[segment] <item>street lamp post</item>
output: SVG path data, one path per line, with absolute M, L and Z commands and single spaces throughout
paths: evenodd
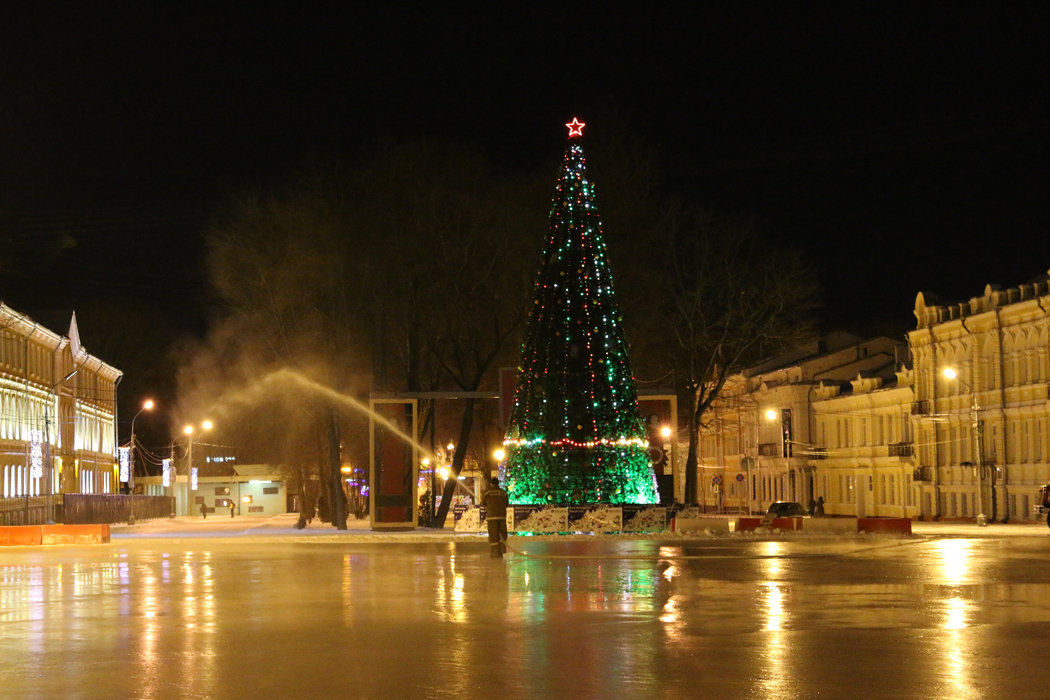
M 496 448 L 493 453 L 493 457 L 496 463 L 497 472 L 496 476 L 499 477 L 499 470 L 503 465 L 503 461 L 506 456 L 506 452 L 501 448 Z
M 759 512 L 764 513 L 763 506 L 762 496 L 765 491 L 765 485 L 763 481 L 761 469 L 761 446 L 756 460 L 757 476 L 759 485 L 758 502 Z M 764 411 L 764 416 L 767 422 L 772 423 L 778 420 L 780 413 L 775 409 L 771 408 Z M 772 472 L 775 479 L 776 473 L 776 466 L 774 461 L 774 466 Z
M 187 437 L 186 453 L 187 467 L 186 471 L 187 483 L 186 504 L 185 511 L 186 515 L 192 515 L 190 501 L 192 494 L 191 490 L 193 457 L 192 456 L 194 437 L 196 429 L 193 425 L 187 425 L 183 428 L 183 432 Z M 175 456 L 174 449 L 178 436 L 172 439 L 170 450 L 172 495 L 174 500 L 177 500 L 177 475 L 178 471 L 175 465 Z M 202 430 L 211 430 L 213 426 L 212 420 L 204 420 L 200 426 Z
M 133 417 L 131 423 L 131 430 L 129 451 L 130 459 L 130 467 L 128 485 L 128 489 L 129 493 L 133 493 L 134 486 L 135 452 L 135 422 L 139 415 L 144 411 L 150 411 L 154 407 L 154 403 L 151 399 L 147 399 L 143 404 L 139 411 Z
M 49 523 L 54 523 L 55 493 L 55 483 L 53 461 L 53 452 L 51 448 L 50 423 L 50 410 L 56 399 L 56 392 L 58 387 L 78 373 L 80 368 L 76 367 L 62 378 L 53 384 L 50 389 L 50 395 L 52 400 L 45 405 L 45 434 L 44 438 L 46 474 L 45 478 L 47 485 L 48 499 L 47 514 Z
M 187 436 L 187 467 L 186 471 L 187 479 L 187 488 L 185 513 L 188 517 L 191 513 L 191 507 L 190 500 L 191 496 L 190 487 L 190 482 L 192 470 L 192 455 L 194 427 L 191 424 L 184 427 L 184 432 Z
M 973 437 L 975 446 L 975 477 L 977 496 L 977 511 L 976 522 L 979 527 L 987 526 L 987 520 L 983 506 L 983 449 L 979 418 L 979 405 L 975 387 L 959 377 L 955 369 L 949 367 L 944 369 L 942 373 L 945 377 L 951 380 L 957 380 L 969 389 L 971 396 L 971 413 Z

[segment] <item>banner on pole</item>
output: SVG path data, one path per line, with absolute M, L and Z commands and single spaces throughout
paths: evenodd
M 119 467 L 119 481 L 127 483 L 130 479 L 130 466 L 131 460 L 130 447 L 118 447 Z
M 43 475 L 43 431 L 39 430 L 30 430 L 30 474 L 31 478 L 41 478 Z

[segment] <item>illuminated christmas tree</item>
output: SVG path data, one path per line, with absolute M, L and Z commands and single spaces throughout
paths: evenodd
M 569 126 L 569 141 L 552 203 L 549 226 L 523 346 L 514 407 L 505 444 L 507 459 L 504 476 L 512 504 L 539 504 L 604 503 L 608 504 L 657 503 L 658 497 L 621 324 L 622 319 L 615 298 L 593 183 L 587 180 L 583 150 L 578 140 L 584 125 L 574 118 Z

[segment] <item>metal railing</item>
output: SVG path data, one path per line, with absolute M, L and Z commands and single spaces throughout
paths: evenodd
M 760 456 L 769 457 L 780 457 L 782 452 L 782 446 L 778 443 L 760 443 L 758 446 L 758 451 Z
M 42 496 L 27 496 L 0 498 L 0 526 L 31 525 L 37 525 L 47 523 L 54 513 L 55 521 L 57 521 L 61 510 L 61 495 L 44 495 Z
M 909 457 L 913 456 L 913 442 L 898 442 L 888 444 L 888 456 Z
M 933 467 L 929 466 L 918 466 L 913 471 L 913 481 L 932 482 L 933 478 Z
M 173 498 L 164 496 L 126 495 L 109 494 L 64 494 L 64 522 L 70 524 L 83 524 L 120 523 L 132 520 L 144 520 L 169 517 L 174 510 Z
M 164 496 L 101 494 L 58 494 L 51 496 L 41 496 L 0 498 L 0 526 L 15 525 L 38 525 L 48 523 L 53 518 L 54 523 L 75 524 L 109 524 L 129 522 L 133 515 L 135 520 L 144 520 L 169 517 L 173 510 L 173 498 Z

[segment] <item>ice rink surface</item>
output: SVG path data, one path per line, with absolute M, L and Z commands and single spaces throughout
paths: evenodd
M 857 698 L 870 697 L 919 698 L 1046 697 L 1050 611 L 1050 535 L 1045 527 L 1012 528 L 1009 537 L 935 531 L 907 539 L 867 536 L 837 538 L 776 536 L 511 538 L 511 545 L 525 553 L 491 561 L 486 543 L 476 536 L 341 535 L 329 528 L 297 532 L 244 520 L 231 523 L 160 523 L 116 530 L 112 544 L 89 547 L 7 548 L 0 552 L 0 698 Z

